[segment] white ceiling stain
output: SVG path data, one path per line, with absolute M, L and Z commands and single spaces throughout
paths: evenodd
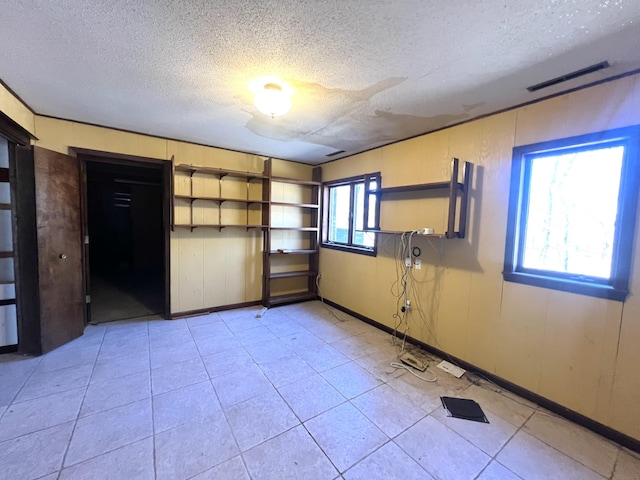
M 126 0 L 64 1 L 4 0 L 0 17 L 0 78 L 22 97 L 37 113 L 302 162 L 321 163 L 335 150 L 346 150 L 338 158 L 640 68 L 640 3 L 636 0 L 601 1 L 581 0 L 464 1 L 406 0 L 225 0 Z M 259 114 L 253 105 L 248 82 L 265 75 L 279 76 L 294 87 L 291 113 L 274 119 Z M 526 87 L 606 60 L 612 67 L 532 94 Z

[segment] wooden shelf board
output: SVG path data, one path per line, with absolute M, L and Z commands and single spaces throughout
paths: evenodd
M 14 256 L 14 252 L 12 252 L 0 251 L 0 258 L 13 258 Z
M 175 224 L 174 227 L 191 228 L 196 228 L 200 227 L 205 228 L 266 228 L 268 225 L 252 225 L 232 224 L 234 225 L 228 224 L 220 224 L 222 225 L 214 224 Z
M 282 230 L 299 231 L 303 231 L 314 232 L 318 231 L 318 227 L 273 227 L 272 225 L 271 230 Z
M 218 176 L 232 176 L 240 178 L 246 178 L 250 179 L 257 178 L 261 179 L 268 178 L 264 174 L 255 172 L 238 171 L 212 167 L 195 166 L 186 164 L 180 164 L 175 166 L 175 171 L 184 171 L 194 173 L 198 172 Z
M 450 186 L 450 182 L 444 181 L 446 182 L 437 182 L 422 184 L 410 185 L 393 187 L 389 187 L 369 190 L 369 193 L 376 194 L 405 193 L 430 190 L 448 190 Z M 458 183 L 458 190 L 461 191 L 464 189 L 464 184 L 459 182 Z
M 0 203 L 0 210 L 11 210 L 11 204 L 4 203 Z
M 318 209 L 320 205 L 316 204 L 299 203 L 283 202 L 276 202 L 272 201 L 270 205 L 281 206 L 287 206 L 294 207 L 307 208 Z
M 222 202 L 228 201 L 230 202 L 245 203 L 250 204 L 254 203 L 261 204 L 265 204 L 269 201 L 261 200 L 243 199 L 220 197 L 209 197 L 201 196 L 179 195 L 174 195 L 174 198 L 178 199 L 193 200 L 204 200 Z
M 273 176 L 271 178 L 272 182 L 284 183 L 288 183 L 292 184 L 312 186 L 318 186 L 322 183 L 318 181 L 306 180 L 284 177 L 279 177 Z
M 292 271 L 275 273 L 271 273 L 269 276 L 270 279 L 287 278 L 301 277 L 308 276 L 316 276 L 318 272 L 306 270 L 308 271 Z
M 274 296 L 270 297 L 268 301 L 269 306 L 281 305 L 289 303 L 292 303 L 309 300 L 314 300 L 318 297 L 316 293 L 306 291 L 304 292 L 294 293 L 290 294 Z
M 15 283 L 15 281 L 11 280 L 0 280 L 0 285 L 10 285 Z
M 7 168 L 0 168 L 0 182 L 9 182 L 9 169 Z
M 285 251 L 271 250 L 270 253 L 272 255 L 307 255 L 319 253 L 317 249 L 282 249 Z
M 356 230 L 359 231 L 373 233 L 388 234 L 395 235 L 408 234 L 412 232 L 411 230 L 405 231 L 394 231 L 390 230 L 372 229 L 365 229 L 363 230 Z M 426 234 L 414 233 L 414 235 L 423 237 L 438 238 L 442 239 L 447 237 L 445 236 L 447 235 L 440 233 Z

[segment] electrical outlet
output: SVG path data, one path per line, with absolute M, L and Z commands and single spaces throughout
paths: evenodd
M 414 261 L 414 266 L 416 270 L 420 270 L 421 268 L 421 259 L 417 258 Z
M 407 268 L 411 268 L 412 264 L 411 257 L 407 257 L 405 260 L 405 267 Z

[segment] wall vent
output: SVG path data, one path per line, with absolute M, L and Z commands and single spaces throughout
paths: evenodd
M 339 154 L 345 153 L 345 151 L 343 150 L 339 150 L 337 151 L 336 151 L 326 155 L 326 157 L 332 157 Z
M 526 88 L 530 92 L 534 92 L 539 90 L 545 88 L 561 83 L 598 71 L 610 67 L 608 61 L 604 61 L 597 64 L 575 71 L 547 81 L 542 82 L 538 84 Z

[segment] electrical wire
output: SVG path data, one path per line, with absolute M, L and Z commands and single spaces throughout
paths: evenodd
M 345 322 L 345 320 L 340 317 L 334 310 L 330 308 L 325 304 L 324 299 L 321 293 L 320 284 L 320 280 L 322 276 L 321 274 L 317 274 L 315 280 L 317 292 L 318 295 L 324 308 L 334 317 L 339 321 L 341 322 Z
M 405 369 L 414 376 L 418 378 L 423 381 L 427 382 L 432 383 L 437 381 L 437 376 L 432 372 L 427 369 L 425 371 L 433 376 L 432 378 L 428 379 L 421 376 L 415 373 L 412 368 L 407 365 L 400 363 L 394 362 L 389 365 L 396 369 Z

